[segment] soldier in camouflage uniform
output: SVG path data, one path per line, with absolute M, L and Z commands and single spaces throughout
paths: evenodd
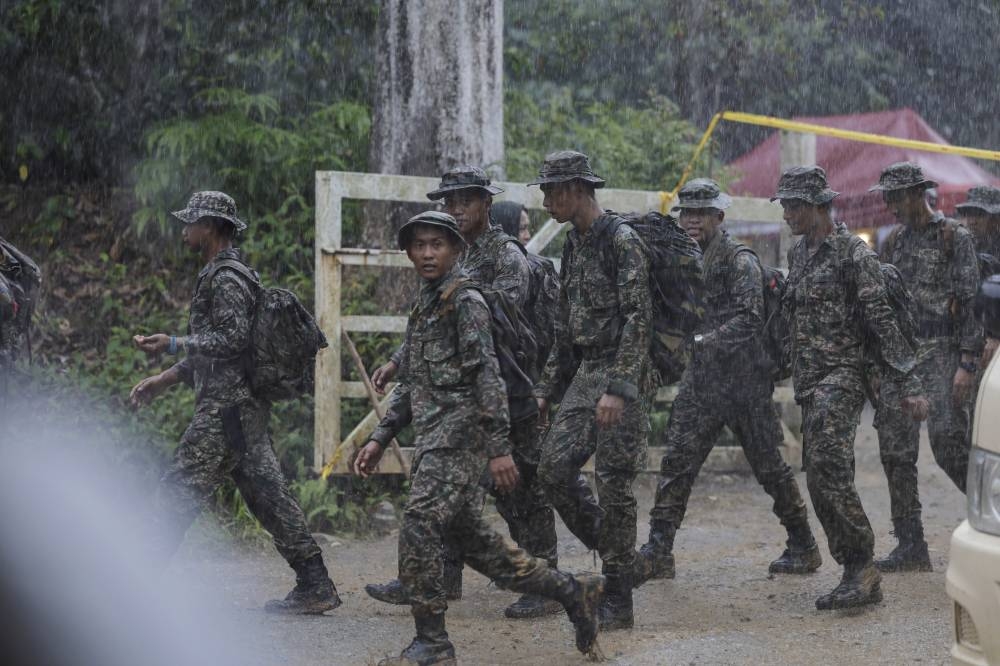
M 924 198 L 925 190 L 938 184 L 925 178 L 919 165 L 899 162 L 885 168 L 873 190 L 881 192 L 886 205 L 902 225 L 892 232 L 883 250 L 883 260 L 897 267 L 916 304 L 917 372 L 930 400 L 929 437 L 935 459 L 962 492 L 965 488 L 971 432 L 971 416 L 978 359 L 983 349 L 982 331 L 974 316 L 973 302 L 979 287 L 979 271 L 974 238 L 968 230 L 930 208 Z M 882 462 L 888 479 L 893 526 L 899 545 L 877 564 L 881 571 L 932 570 L 923 530 L 917 482 L 919 425 L 899 410 L 897 395 L 883 390 L 876 419 Z
M 41 278 L 41 273 L 37 265 L 26 255 L 4 239 L 0 237 L 0 401 L 4 400 L 15 362 L 26 345 L 30 323 Z
M 490 312 L 482 294 L 459 265 L 458 258 L 464 242 L 454 218 L 444 213 L 426 212 L 411 218 L 399 231 L 399 248 L 405 249 L 422 279 L 420 292 L 409 318 L 400 370 L 401 381 L 393 391 L 388 411 L 354 462 L 355 473 L 364 476 L 373 471 L 390 439 L 411 421 L 416 433 L 414 471 L 398 543 L 399 572 L 416 624 L 416 637 L 397 659 L 385 660 L 384 664 L 421 664 L 454 663 L 454 649 L 445 630 L 446 598 L 442 583 L 441 545 L 446 542 L 467 563 L 505 589 L 557 600 L 566 610 L 577 629 L 577 647 L 589 653 L 597 630 L 596 612 L 603 581 L 598 575 L 577 580 L 514 546 L 490 528 L 482 516 L 484 492 L 480 479 L 485 467 L 499 491 L 510 492 L 518 482 L 518 468 L 511 454 L 508 401 L 493 343 Z
M 957 206 L 957 215 L 960 223 L 967 227 L 975 238 L 977 252 L 979 256 L 980 277 L 984 280 L 992 274 L 1000 272 L 1000 188 L 992 186 L 977 186 L 970 189 L 967 196 L 967 201 Z M 979 364 L 980 371 L 985 370 L 1000 344 L 1000 340 L 986 332 L 984 348 Z
M 426 194 L 433 201 L 444 200 L 444 210 L 455 218 L 466 245 L 460 263 L 468 276 L 480 286 L 506 298 L 513 307 L 524 312 L 530 295 L 531 279 L 530 269 L 524 253 L 515 240 L 491 222 L 492 197 L 504 191 L 493 185 L 483 169 L 472 166 L 460 166 L 445 173 L 438 188 Z M 508 524 L 512 538 L 531 555 L 546 560 L 553 569 L 557 566 L 557 545 L 553 511 L 537 478 L 539 458 L 538 413 L 535 400 L 528 396 L 509 396 L 508 403 L 511 417 L 510 436 L 512 453 L 522 481 L 511 492 L 501 493 L 491 487 L 498 511 Z M 529 618 L 562 611 L 560 604 L 525 595 L 505 610 L 505 616 L 513 618 Z M 451 599 L 461 598 L 461 564 L 457 554 L 445 551 L 445 587 Z M 388 603 L 407 604 L 403 586 L 396 580 L 383 585 L 369 584 L 365 589 L 370 596 Z M 404 345 L 387 365 L 375 372 L 374 379 L 380 387 L 396 372 L 406 351 Z
M 654 389 L 650 356 L 652 306 L 649 285 L 649 260 L 639 235 L 625 223 L 618 227 L 607 249 L 597 246 L 602 227 L 616 220 L 598 206 L 594 191 L 605 183 L 592 172 L 587 156 L 571 150 L 547 155 L 536 182 L 544 192 L 544 207 L 556 221 L 572 223 L 563 257 L 557 330 L 561 330 L 535 393 L 544 419 L 552 402 L 561 404 L 543 444 L 539 474 L 553 505 L 570 530 L 589 548 L 598 548 L 608 586 L 601 610 L 601 626 L 605 629 L 627 628 L 633 625 L 632 590 L 637 515 L 632 483 L 645 462 L 649 429 L 648 413 Z M 594 455 L 598 502 L 588 488 L 580 489 L 577 482 L 581 468 Z M 617 275 L 606 275 L 601 259 L 603 249 L 615 252 Z
M 297 584 L 285 599 L 269 601 L 264 608 L 270 612 L 292 614 L 318 614 L 335 608 L 342 603 L 324 565 L 320 549 L 310 534 L 302 511 L 287 487 L 267 431 L 271 405 L 251 394 L 242 356 L 249 343 L 255 297 L 259 286 L 231 268 L 213 266 L 219 260 L 243 261 L 239 250 L 232 246 L 233 237 L 248 227 L 237 215 L 234 199 L 220 192 L 195 192 L 186 208 L 172 214 L 184 223 L 184 242 L 207 262 L 199 276 L 191 306 L 187 336 L 159 334 L 134 336 L 137 347 L 150 354 L 185 352 L 185 358 L 162 373 L 140 381 L 130 393 L 134 406 L 146 404 L 170 387 L 181 382 L 195 388 L 195 413 L 158 488 L 155 502 L 161 539 L 155 546 L 159 559 L 169 560 L 183 539 L 185 532 L 227 476 L 232 478 L 252 513 L 272 536 L 276 548 L 297 574 Z
M 864 401 L 863 374 L 867 362 L 864 352 L 864 337 L 875 339 L 885 363 L 883 385 L 893 385 L 896 396 L 903 396 L 900 408 L 915 418 L 925 417 L 926 403 L 914 371 L 916 360 L 889 302 L 880 263 L 866 243 L 831 218 L 831 202 L 837 194 L 829 188 L 823 168 L 813 166 L 788 169 L 780 178 L 775 199 L 779 199 L 792 234 L 803 236 L 788 252 L 789 276 L 781 307 L 790 325 L 790 350 L 796 401 L 802 406 L 803 461 L 814 509 L 827 535 L 832 556 L 844 569 L 842 580 L 834 590 L 816 600 L 817 609 L 825 610 L 872 604 L 881 601 L 880 576 L 873 562 L 874 536 L 854 484 L 854 439 Z
M 654 506 L 650 513 L 650 537 L 639 553 L 636 584 L 650 577 L 674 577 L 673 538 L 683 519 L 694 480 L 724 426 L 729 426 L 739 441 L 758 481 L 774 501 L 773 510 L 788 532 L 787 547 L 781 557 L 770 564 L 770 573 L 800 574 L 815 571 L 821 564 L 820 552 L 809 527 L 807 511 L 792 471 L 778 451 L 784 437 L 772 397 L 774 387 L 761 337 L 764 321 L 764 288 L 761 264 L 755 253 L 720 229 L 731 200 L 711 179 L 694 179 L 679 190 L 680 225 L 702 246 L 706 301 L 706 319 L 695 335 L 691 359 L 683 377 L 667 424 L 666 444 Z

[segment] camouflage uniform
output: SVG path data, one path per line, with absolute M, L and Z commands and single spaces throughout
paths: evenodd
M 225 267 L 217 270 L 209 283 L 205 278 L 213 271 L 213 263 L 224 259 L 241 261 L 239 250 L 229 249 L 219 253 L 201 272 L 190 309 L 189 334 L 179 341 L 188 356 L 173 367 L 196 392 L 195 413 L 158 488 L 157 504 L 164 517 L 166 531 L 161 554 L 168 559 L 180 543 L 185 532 L 227 475 L 234 480 L 249 508 L 271 535 L 278 552 L 294 567 L 321 552 L 309 531 L 303 513 L 289 491 L 274 452 L 268 432 L 270 405 L 251 396 L 241 356 L 249 340 L 255 288 L 234 270 Z
M 991 228 L 988 233 L 982 233 L 972 232 L 975 239 L 977 253 L 990 255 L 996 259 L 1000 259 L 1000 187 L 990 186 L 977 186 L 970 189 L 967 194 L 967 201 L 956 205 L 959 216 L 974 213 L 988 216 Z M 980 275 L 984 280 L 988 275 Z
M 8 375 L 24 346 L 34 304 L 35 292 L 40 281 L 40 271 L 35 263 L 6 240 L 0 238 L 0 399 L 4 394 Z
M 979 272 L 974 239 L 968 230 L 935 212 L 928 226 L 920 231 L 906 225 L 892 235 L 883 251 L 883 260 L 897 266 L 918 308 L 914 314 L 917 327 L 917 373 L 930 401 L 929 436 L 934 458 L 959 489 L 965 490 L 971 431 L 972 394 L 957 407 L 952 400 L 952 384 L 963 351 L 978 358 L 982 348 L 982 331 L 974 316 L 973 302 L 979 287 Z M 900 411 L 898 393 L 890 389 L 880 396 L 876 425 L 878 429 L 881 459 L 888 479 L 892 517 L 898 532 L 910 530 L 910 523 L 919 524 L 921 510 L 917 482 L 917 464 L 920 424 Z M 934 182 L 924 180 L 919 166 L 903 163 L 886 168 L 876 189 L 897 190 Z
M 683 375 L 667 426 L 666 443 L 654 505 L 650 512 L 651 526 L 650 542 L 643 550 L 662 557 L 671 553 L 674 535 L 683 519 L 694 480 L 725 425 L 737 436 L 758 482 L 774 500 L 773 510 L 790 534 L 790 545 L 798 550 L 815 549 L 805 505 L 790 467 L 783 461 L 778 448 L 783 441 L 782 427 L 772 399 L 774 385 L 766 368 L 765 353 L 760 338 L 764 320 L 763 274 L 757 255 L 720 229 L 704 249 L 702 273 L 705 277 L 706 317 L 695 338 L 691 360 Z M 729 206 L 729 199 L 712 180 L 696 179 L 686 184 L 679 193 L 679 207 L 722 210 Z
M 406 652 L 432 645 L 436 652 L 451 648 L 442 620 L 447 604 L 443 583 L 441 543 L 461 554 L 462 560 L 505 589 L 563 600 L 571 598 L 577 588 L 573 577 L 549 568 L 545 562 L 512 545 L 489 527 L 481 514 L 484 494 L 481 478 L 488 459 L 510 454 L 508 400 L 493 345 L 490 313 L 485 300 L 459 266 L 435 281 L 424 281 L 408 321 L 405 354 L 387 412 L 370 438 L 384 446 L 409 422 L 414 426 L 416 451 L 410 495 L 404 512 L 398 547 L 399 574 L 409 598 L 417 627 L 417 639 Z M 457 227 L 450 216 L 434 213 L 412 218 L 410 222 L 446 218 L 457 237 Z

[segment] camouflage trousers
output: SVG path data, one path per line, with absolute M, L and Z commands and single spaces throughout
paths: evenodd
M 484 462 L 480 453 L 464 450 L 436 449 L 422 455 L 411 480 L 411 491 L 403 516 L 398 545 L 398 565 L 400 579 L 409 596 L 413 613 L 416 617 L 444 613 L 447 608 L 443 582 L 442 542 L 464 562 L 504 589 L 559 599 L 567 599 L 575 587 L 572 577 L 548 567 L 544 560 L 533 557 L 491 529 L 482 516 L 484 489 L 480 482 Z
M 607 386 L 609 361 L 584 359 L 566 392 L 542 446 L 539 476 L 551 503 L 571 532 L 589 548 L 597 548 L 607 574 L 631 568 L 633 564 L 637 524 L 637 505 L 633 490 L 634 479 L 645 464 L 649 431 L 649 412 L 652 390 L 647 377 L 637 400 L 627 401 L 621 422 L 609 428 L 597 428 L 595 409 Z M 580 470 L 591 456 L 595 456 L 595 473 L 598 501 L 589 487 L 580 477 Z
M 827 536 L 832 557 L 840 564 L 868 561 L 873 557 L 874 535 L 854 483 L 855 470 L 854 447 L 856 431 L 865 399 L 859 378 L 856 386 L 819 385 L 801 403 L 803 414 L 802 432 L 803 444 L 803 462 L 814 510 Z
M 654 505 L 650 512 L 651 521 L 677 529 L 683 520 L 694 481 L 724 426 L 728 426 L 740 443 L 757 481 L 774 500 L 773 510 L 783 526 L 807 522 L 807 511 L 792 470 L 782 458 L 779 449 L 784 437 L 772 397 L 774 384 L 767 378 L 760 379 L 749 377 L 739 386 L 699 386 L 689 373 L 685 374 L 673 403 L 666 433 L 666 449 L 661 461 L 661 468 Z
M 971 423 L 975 393 L 958 406 L 952 400 L 952 385 L 960 357 L 960 352 L 943 341 L 924 342 L 917 368 L 917 372 L 930 403 L 930 413 L 927 423 L 930 444 L 935 460 L 959 489 L 965 493 L 969 453 L 971 442 Z M 901 396 L 894 386 L 884 386 L 881 392 L 875 424 L 878 432 L 880 456 L 888 481 L 893 521 L 919 517 L 921 513 L 917 477 L 920 424 L 902 412 L 899 406 Z
M 207 402 L 199 403 L 169 467 L 160 481 L 155 498 L 155 508 L 160 541 L 156 546 L 157 555 L 165 561 L 169 559 L 183 540 L 186 531 L 228 475 L 232 478 L 250 510 L 272 536 L 275 547 L 289 564 L 295 565 L 321 552 L 307 526 L 303 512 L 290 492 L 280 468 L 268 432 L 270 408 L 253 400 L 234 406 L 224 406 Z

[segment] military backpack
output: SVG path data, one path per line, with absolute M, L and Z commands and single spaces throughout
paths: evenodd
M 314 362 L 319 350 L 328 346 L 326 339 L 313 317 L 293 292 L 282 288 L 266 288 L 261 284 L 258 273 L 242 262 L 231 259 L 223 259 L 215 263 L 205 279 L 211 280 L 220 269 L 229 268 L 253 284 L 256 294 L 249 344 L 245 354 L 246 368 L 251 390 L 256 397 L 272 402 L 294 399 L 313 391 L 315 378 Z
M 613 243 L 614 236 L 620 226 L 625 224 L 635 230 L 642 240 L 650 262 L 650 287 L 653 309 L 653 328 L 650 356 L 663 384 L 673 384 L 679 380 L 690 357 L 688 345 L 696 329 L 704 320 L 704 283 L 702 273 L 702 254 L 698 245 L 672 218 L 653 212 L 643 214 L 631 213 L 621 216 L 610 210 L 595 222 L 593 229 L 604 273 L 614 282 L 617 275 L 617 257 Z M 568 239 L 563 251 L 562 275 L 564 280 L 572 257 L 572 242 Z

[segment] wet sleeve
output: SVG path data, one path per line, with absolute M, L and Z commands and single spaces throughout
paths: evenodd
M 705 336 L 704 344 L 709 347 L 719 347 L 728 348 L 748 342 L 760 333 L 764 319 L 763 279 L 760 264 L 752 254 L 746 251 L 735 254 L 732 270 L 733 282 L 731 288 L 734 302 L 736 306 L 733 316 Z
M 852 254 L 858 303 L 869 332 L 876 336 L 886 375 L 886 380 L 896 382 L 901 388 L 901 395 L 906 396 L 921 394 L 923 389 L 915 372 L 916 363 L 915 352 L 900 331 L 895 313 L 890 303 L 878 257 L 871 249 L 859 243 Z
M 494 348 L 491 327 L 491 315 L 481 294 L 476 291 L 464 290 L 457 303 L 459 349 L 463 370 L 472 377 L 474 398 L 476 402 L 480 424 L 485 437 L 484 446 L 486 455 L 491 458 L 510 454 L 509 433 L 509 412 L 506 388 L 501 376 L 499 364 Z
M 403 383 L 399 383 L 394 388 L 391 394 L 386 412 L 368 439 L 378 442 L 384 449 L 392 439 L 398 435 L 400 431 L 412 421 L 412 414 L 409 388 Z
M 530 267 L 524 254 L 514 243 L 506 242 L 502 247 L 497 258 L 495 277 L 490 289 L 501 292 L 507 295 L 511 302 L 520 308 L 526 304 L 529 296 L 530 284 Z
M 230 359 L 238 356 L 248 347 L 255 294 L 245 280 L 230 270 L 222 269 L 214 276 L 212 284 L 211 325 L 210 330 L 177 339 L 189 356 L 198 356 L 219 359 Z
M 614 363 L 610 368 L 606 392 L 630 400 L 638 399 L 641 374 L 648 362 L 651 339 L 652 303 L 649 285 L 649 259 L 640 239 L 630 227 L 622 226 L 617 230 L 614 239 L 618 270 L 617 277 L 617 287 L 620 312 L 623 324 Z
M 188 386 L 193 388 L 194 384 L 194 373 L 189 359 L 185 358 L 174 365 L 171 369 L 177 372 L 181 381 Z
M 956 229 L 955 238 L 955 253 L 953 265 L 955 320 L 960 351 L 976 356 L 980 354 L 984 345 L 983 329 L 974 316 L 974 300 L 980 285 L 978 259 L 972 234 L 963 229 Z
M 566 279 L 561 280 L 557 310 L 554 317 L 554 341 L 541 376 L 534 390 L 534 396 L 554 402 L 560 402 L 572 379 L 575 369 L 573 361 L 573 351 L 569 331 L 569 307 L 566 289 Z

